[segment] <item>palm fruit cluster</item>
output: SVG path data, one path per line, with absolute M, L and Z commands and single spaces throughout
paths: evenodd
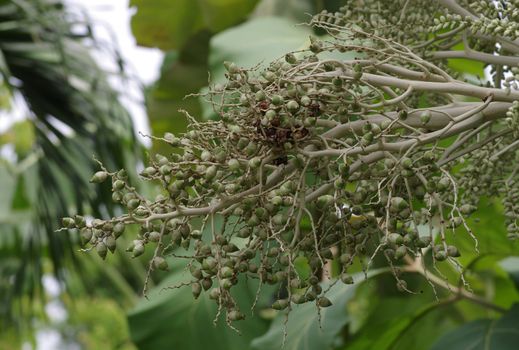
M 364 0 L 361 5 L 355 1 L 349 1 L 336 12 L 323 11 L 314 18 L 316 22 L 337 28 L 350 25 L 354 25 L 369 33 L 373 33 L 384 38 L 393 40 L 410 48 L 419 56 L 430 59 L 434 58 L 433 62 L 450 73 L 453 77 L 465 79 L 454 71 L 443 61 L 435 59 L 434 51 L 460 50 L 454 47 L 463 40 L 467 49 L 472 49 L 489 54 L 496 54 L 509 55 L 517 52 L 517 43 L 511 43 L 519 37 L 519 3 L 515 0 L 506 0 L 500 1 L 480 0 L 432 1 L 424 0 Z M 493 79 L 494 85 L 500 87 L 500 82 L 518 68 L 505 63 L 497 71 L 491 65 L 491 72 L 494 78 L 498 76 L 499 84 Z M 488 84 L 483 79 L 481 85 Z
M 92 178 L 94 183 L 111 182 L 114 201 L 126 209 L 126 213 L 113 218 L 88 222 L 80 216 L 63 219 L 64 228 L 78 229 L 85 247 L 95 250 L 103 258 L 115 250 L 119 238 L 128 226 L 137 226 L 139 232 L 127 250 L 135 258 L 149 250 L 150 270 L 167 270 L 171 261 L 184 261 L 194 299 L 206 292 L 226 314 L 227 322 L 243 319 L 246 312 L 239 309 L 232 295 L 233 287 L 246 277 L 282 289 L 272 307 L 277 310 L 290 309 L 293 305 L 310 302 L 322 308 L 332 305 L 321 285 L 323 278 L 330 277 L 347 284 L 353 283 L 352 271 L 367 269 L 377 258 L 392 267 L 399 289 L 408 290 L 398 268 L 406 261 L 430 254 L 434 263 L 445 261 L 457 264 L 458 248 L 448 244 L 447 236 L 461 226 L 470 232 L 465 219 L 477 209 L 481 183 L 491 196 L 495 190 L 496 173 L 509 176 L 511 165 L 507 155 L 498 162 L 485 162 L 488 150 L 446 157 L 437 142 L 451 135 L 450 123 L 441 113 L 441 103 L 450 97 L 442 94 L 376 86 L 366 80 L 374 75 L 391 76 L 392 71 L 383 69 L 391 64 L 428 77 L 435 73 L 421 71 L 426 64 L 419 57 L 380 37 L 350 28 L 346 31 L 334 30 L 343 22 L 333 22 L 322 13 L 315 23 L 327 29 L 334 39 L 326 42 L 312 39 L 308 50 L 290 53 L 263 69 L 246 69 L 226 61 L 227 83 L 212 87 L 206 97 L 220 118 L 202 122 L 192 119 L 187 132 L 180 135 L 167 134 L 157 139 L 171 146 L 171 154 L 156 154 L 140 175 L 160 188 L 162 192 L 154 198 L 145 198 L 130 184 L 125 171 L 110 171 L 102 167 Z M 330 59 L 322 54 L 331 52 L 354 54 L 356 59 Z M 517 190 L 513 190 L 507 205 L 515 212 Z M 340 274 L 331 276 L 330 261 L 337 262 Z M 424 99 L 432 103 L 429 108 L 418 108 Z M 497 128 L 506 128 L 506 121 L 496 121 Z M 468 170 L 453 170 L 454 165 Z M 467 142 L 470 148 L 476 140 Z

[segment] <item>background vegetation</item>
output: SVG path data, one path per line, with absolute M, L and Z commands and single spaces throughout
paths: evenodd
M 221 322 L 212 326 L 217 307 L 204 296 L 194 302 L 189 288 L 162 291 L 179 280 L 180 274 L 173 264 L 170 271 L 153 274 L 149 300 L 140 297 L 146 268 L 140 259 L 131 259 L 121 250 L 103 264 L 96 255 L 77 252 L 78 237 L 55 231 L 59 226 L 58 218 L 79 211 L 106 218 L 118 212 L 112 205 L 110 187 L 95 187 L 87 182 L 96 166 L 93 154 L 108 167 L 133 169 L 148 154 L 137 144 L 127 111 L 117 101 L 118 92 L 108 85 L 106 72 L 100 70 L 88 52 L 100 48 L 84 18 L 69 15 L 58 1 L 0 0 L 0 71 L 3 77 L 0 100 L 2 109 L 8 111 L 15 98 L 23 97 L 29 108 L 26 117 L 0 132 L 0 146 L 14 151 L 14 156 L 0 158 L 0 349 L 17 349 L 26 341 L 35 341 L 38 330 L 51 328 L 60 332 L 65 344 L 77 344 L 86 349 L 279 349 L 282 341 L 284 316 L 268 309 L 272 301 L 265 292 L 256 315 L 239 324 L 241 336 Z M 485 298 L 493 308 L 444 291 L 435 292 L 422 276 L 408 278 L 409 289 L 421 292 L 412 295 L 398 291 L 391 275 L 376 271 L 367 281 L 348 286 L 338 284 L 329 296 L 334 304 L 320 315 L 321 330 L 314 306 L 305 305 L 295 309 L 289 319 L 285 349 L 463 349 L 474 343 L 481 349 L 513 349 L 519 340 L 519 290 L 519 245 L 507 239 L 506 227 L 496 220 L 502 213 L 501 205 L 488 201 L 474 216 L 471 225 L 479 240 L 479 254 L 474 251 L 473 241 L 464 234 L 455 238 L 472 292 Z M 208 86 L 208 71 L 213 82 L 223 81 L 224 75 L 223 61 L 232 61 L 243 67 L 266 63 L 290 51 L 309 47 L 309 34 L 322 35 L 306 26 L 295 25 L 311 18 L 307 15 L 325 9 L 333 12 L 343 4 L 341 0 L 132 0 L 130 5 L 138 8 L 131 25 L 139 45 L 161 48 L 166 54 L 159 80 L 147 90 L 148 115 L 153 135 L 186 130 L 187 120 L 177 110 L 184 109 L 201 118 L 213 118 L 212 111 L 198 98 L 183 98 Z M 454 60 L 449 63 L 463 74 L 484 78 L 483 65 Z M 62 291 L 52 296 L 42 286 L 42 277 L 52 275 L 62 282 Z M 54 319 L 44 312 L 54 301 L 63 306 L 68 314 L 66 319 Z M 255 298 L 253 284 L 240 288 L 237 299 L 246 306 Z M 163 144 L 157 142 L 149 152 L 168 153 Z M 125 77 L 125 69 L 122 63 L 118 74 Z

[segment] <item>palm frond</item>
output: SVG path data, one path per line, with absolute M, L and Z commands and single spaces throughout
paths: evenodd
M 59 227 L 59 218 L 80 212 L 90 212 L 94 215 L 110 216 L 114 209 L 110 204 L 111 192 L 109 187 L 95 188 L 87 182 L 96 167 L 93 155 L 111 169 L 122 168 L 135 169 L 135 162 L 140 153 L 129 114 L 119 101 L 119 94 L 108 83 L 107 74 L 96 62 L 90 53 L 95 42 L 89 22 L 84 19 L 71 16 L 60 1 L 42 0 L 0 0 L 0 72 L 12 90 L 22 94 L 31 112 L 30 118 L 35 130 L 35 140 L 31 155 L 37 159 L 15 181 L 25 181 L 22 189 L 26 204 L 24 220 L 29 220 L 30 224 L 17 223 L 0 225 L 0 250 L 6 254 L 1 260 L 12 258 L 11 265 L 0 270 L 0 276 L 10 276 L 7 283 L 0 277 L 1 312 L 5 317 L 11 310 L 5 305 L 13 305 L 13 298 L 38 292 L 42 274 L 46 271 L 43 261 L 47 257 L 51 262 L 52 270 L 58 277 L 62 277 L 65 261 L 71 261 L 80 266 L 74 259 L 74 243 L 66 233 L 54 231 Z M 15 237 L 6 245 L 8 235 Z M 11 208 L 13 215 L 21 210 Z

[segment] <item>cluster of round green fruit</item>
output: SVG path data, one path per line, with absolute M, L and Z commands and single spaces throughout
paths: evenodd
M 196 299 L 204 292 L 227 312 L 228 322 L 244 318 L 232 296 L 232 289 L 243 277 L 257 279 L 263 284 L 279 285 L 283 291 L 271 307 L 290 310 L 292 304 L 314 302 L 319 308 L 331 305 L 320 283 L 327 274 L 348 284 L 353 282 L 352 273 L 386 258 L 392 267 L 430 251 L 436 261 L 453 260 L 460 254 L 443 239 L 435 245 L 432 232 L 419 232 L 418 225 L 438 219 L 445 227 L 453 229 L 464 223 L 464 217 L 473 211 L 473 206 L 460 204 L 448 166 L 439 167 L 435 146 L 425 144 L 395 152 L 380 150 L 381 145 L 409 145 L 408 140 L 425 134 L 432 115 L 428 109 L 409 116 L 406 110 L 391 112 L 391 118 L 382 114 L 402 102 L 386 100 L 383 94 L 362 79 L 364 73 L 375 71 L 376 65 L 318 58 L 317 53 L 337 48 L 313 40 L 309 52 L 287 55 L 258 74 L 226 62 L 228 83 L 212 88 L 209 94 L 221 119 L 217 121 L 195 122 L 184 135 L 165 134 L 161 139 L 172 147 L 171 155 L 155 155 L 140 175 L 143 179 L 157 184 L 162 192 L 154 198 L 143 197 L 129 182 L 125 171 L 111 172 L 103 168 L 92 177 L 94 183 L 111 181 L 114 201 L 127 209 L 127 213 L 110 219 L 87 222 L 80 216 L 63 219 L 63 227 L 79 229 L 84 245 L 94 248 L 102 258 L 116 249 L 117 241 L 128 225 L 138 225 L 139 233 L 127 249 L 135 258 L 149 250 L 150 270 L 167 270 L 173 260 L 184 259 L 191 276 L 188 282 Z M 332 260 L 340 266 L 336 275 L 330 267 Z M 407 289 L 395 270 L 401 289 Z

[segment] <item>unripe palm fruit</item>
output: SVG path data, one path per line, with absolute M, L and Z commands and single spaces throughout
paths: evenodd
M 343 84 L 343 80 L 340 78 L 333 78 L 332 80 L 332 84 L 337 87 L 341 87 Z
M 400 234 L 396 233 L 390 233 L 387 237 L 388 241 L 393 244 L 399 245 L 403 244 L 403 238 Z
M 294 278 L 290 280 L 290 287 L 296 289 L 302 288 L 303 284 L 303 283 L 300 279 L 296 278 Z
M 308 283 L 312 285 L 313 286 L 317 285 L 319 282 L 319 278 L 317 276 L 313 275 L 308 278 Z
M 202 261 L 202 268 L 205 270 L 213 270 L 217 265 L 218 264 L 216 260 L 212 257 L 208 257 Z
M 399 246 L 395 251 L 394 257 L 397 261 L 398 260 L 404 257 L 407 253 L 407 247 L 405 246 Z
M 269 257 L 277 257 L 279 255 L 280 251 L 281 250 L 277 247 L 273 247 L 271 248 L 270 248 L 266 255 Z
M 299 108 L 299 104 L 294 100 L 290 100 L 286 105 L 286 107 L 289 111 L 294 112 L 298 110 Z
M 215 149 L 215 160 L 220 163 L 223 163 L 227 157 L 227 153 L 222 149 Z
M 202 288 L 201 287 L 200 283 L 196 282 L 195 282 L 191 284 L 192 296 L 193 294 L 194 299 L 198 299 L 199 295 L 200 296 Z
M 112 253 L 115 251 L 116 247 L 116 238 L 111 235 L 110 235 L 105 238 L 104 242 L 106 246 Z
M 236 310 L 231 310 L 227 315 L 227 316 L 230 321 L 234 321 L 241 320 L 245 319 L 245 315 L 244 315 L 240 312 Z
M 274 106 L 279 106 L 284 103 L 284 98 L 280 95 L 274 95 L 271 100 L 272 104 L 276 105 Z
M 341 277 L 341 281 L 345 284 L 353 284 L 354 282 L 353 277 L 350 275 L 346 273 L 342 273 L 340 279 Z
M 157 170 L 156 168 L 152 167 L 147 167 L 142 171 L 141 175 L 144 176 L 150 177 L 156 174 Z
M 229 279 L 222 279 L 220 282 L 221 287 L 228 290 L 229 289 L 231 288 L 233 284 L 231 280 Z
M 328 307 L 332 305 L 332 302 L 327 298 L 323 296 L 324 297 L 320 297 L 317 302 L 320 308 L 321 307 Z
M 249 139 L 245 137 L 240 137 L 240 138 L 237 143 L 237 147 L 241 150 L 243 150 L 249 143 Z
M 359 80 L 362 76 L 362 71 L 354 71 L 352 77 L 355 80 Z
M 213 283 L 212 279 L 210 278 L 204 278 L 202 281 L 202 285 L 203 289 L 207 291 L 208 290 L 212 287 Z
M 107 178 L 109 174 L 107 172 L 103 171 L 97 171 L 93 176 L 90 181 L 92 183 L 100 183 L 104 182 Z
M 206 162 L 211 160 L 212 159 L 212 155 L 210 151 L 206 150 L 204 150 L 201 154 L 200 158 L 201 158 L 202 161 Z
M 246 238 L 250 237 L 251 233 L 252 233 L 252 229 L 250 227 L 244 226 L 246 227 L 241 228 L 238 233 L 237 236 L 241 238 Z
M 409 207 L 409 205 L 407 202 L 407 201 L 400 197 L 392 197 L 390 201 L 390 208 L 389 208 L 391 212 L 396 213 L 401 211 Z
M 114 224 L 113 231 L 114 235 L 116 238 L 120 237 L 123 233 L 125 229 L 125 225 L 121 222 Z
M 266 99 L 266 96 L 264 91 L 262 90 L 258 90 L 260 91 L 257 91 L 255 95 L 255 99 L 258 101 L 262 101 Z
M 167 262 L 163 257 L 157 256 L 155 258 L 154 256 L 152 263 L 155 268 L 165 271 L 167 271 L 169 267 Z
M 68 228 L 73 228 L 77 225 L 76 224 L 73 218 L 67 217 L 66 217 L 62 219 L 62 223 L 63 227 Z
M 160 233 L 156 231 L 151 231 L 153 232 L 150 232 L 148 237 L 149 241 L 154 242 L 159 242 L 161 237 L 161 235 Z
M 140 200 L 135 198 L 134 199 L 130 199 L 127 203 L 127 206 L 129 210 L 134 210 L 139 207 L 140 203 Z
M 443 261 L 447 259 L 447 253 L 444 251 L 442 250 L 435 253 L 434 256 L 437 261 Z
M 402 157 L 400 161 L 401 166 L 405 169 L 411 169 L 413 164 L 413 160 L 407 157 Z
M 334 197 L 331 195 L 324 195 L 317 198 L 317 206 L 322 209 L 323 208 L 325 208 L 331 205 L 334 201 Z
M 118 203 L 122 201 L 123 200 L 123 196 L 121 192 L 113 192 L 112 197 L 112 199 L 113 201 Z
M 448 246 L 447 249 L 447 255 L 451 257 L 460 257 L 461 255 L 457 247 L 453 246 Z
M 89 228 L 83 228 L 81 231 L 81 237 L 83 244 L 89 243 L 92 238 L 93 234 L 91 229 Z
M 234 270 L 232 268 L 225 266 L 220 270 L 220 276 L 224 278 L 231 278 L 234 274 Z
M 125 185 L 124 181 L 120 180 L 115 180 L 117 181 L 114 181 L 112 186 L 114 190 L 115 191 L 122 190 L 125 186 Z
M 310 97 L 305 95 L 301 97 L 300 100 L 301 105 L 305 106 L 306 107 L 311 105 L 312 101 Z
M 210 180 L 214 178 L 216 176 L 217 172 L 217 168 L 215 165 L 211 165 L 206 169 L 205 174 L 204 176 L 206 180 Z
M 191 275 L 197 279 L 201 279 L 203 276 L 201 269 L 196 267 L 192 265 L 191 264 L 190 271 Z
M 415 245 L 420 248 L 425 248 L 429 246 L 430 246 L 432 240 L 430 236 L 421 236 L 416 240 Z
M 415 235 L 410 234 L 406 234 L 403 238 L 403 244 L 407 245 L 405 246 L 411 246 L 414 241 L 416 237 L 415 236 Z
M 77 215 L 75 215 L 73 219 L 74 219 L 74 224 L 75 222 L 76 227 L 80 229 L 86 227 L 86 220 L 83 216 Z
M 220 295 L 220 290 L 217 288 L 212 289 L 209 293 L 209 295 L 210 299 L 217 300 L 219 299 Z
M 258 148 L 257 144 L 254 142 L 249 142 L 245 149 L 245 153 L 249 156 L 251 156 L 255 154 Z
M 306 297 L 304 295 L 295 293 L 291 295 L 291 301 L 295 304 L 301 304 L 306 302 Z
M 285 61 L 288 63 L 293 64 L 297 63 L 297 59 L 295 55 L 291 53 L 289 53 L 285 55 Z
M 142 244 L 139 240 L 138 242 L 140 243 L 136 243 L 134 247 L 133 248 L 133 253 L 132 257 L 135 258 L 143 254 L 145 249 L 144 244 Z
M 256 273 L 257 272 L 259 268 L 258 267 L 255 263 L 250 263 L 249 262 L 248 267 L 249 272 L 254 273 Z
M 333 254 L 332 250 L 328 248 L 325 248 L 320 251 L 321 258 L 322 257 L 326 259 L 333 259 Z
M 272 305 L 272 308 L 275 310 L 282 310 L 288 307 L 289 303 L 290 302 L 286 299 L 278 299 L 280 300 L 276 300 Z
M 107 249 L 106 245 L 102 242 L 98 242 L 95 247 L 96 251 L 101 258 L 104 259 L 106 258 L 108 250 Z
M 234 159 L 230 159 L 228 162 L 229 169 L 234 172 L 240 169 L 240 164 L 238 160 L 233 158 Z
M 172 171 L 172 167 L 166 164 L 164 165 L 163 165 L 159 168 L 159 172 L 164 176 L 170 175 Z
M 234 63 L 233 62 L 225 61 L 224 64 L 224 66 L 229 73 L 234 74 L 238 73 L 240 70 L 238 66 Z
M 259 167 L 261 164 L 261 158 L 259 157 L 255 157 L 249 160 L 249 166 L 251 169 L 255 169 Z
M 260 221 L 257 215 L 255 215 L 255 214 L 251 216 L 247 222 L 247 225 L 250 227 L 254 227 L 258 225 L 259 225 Z

